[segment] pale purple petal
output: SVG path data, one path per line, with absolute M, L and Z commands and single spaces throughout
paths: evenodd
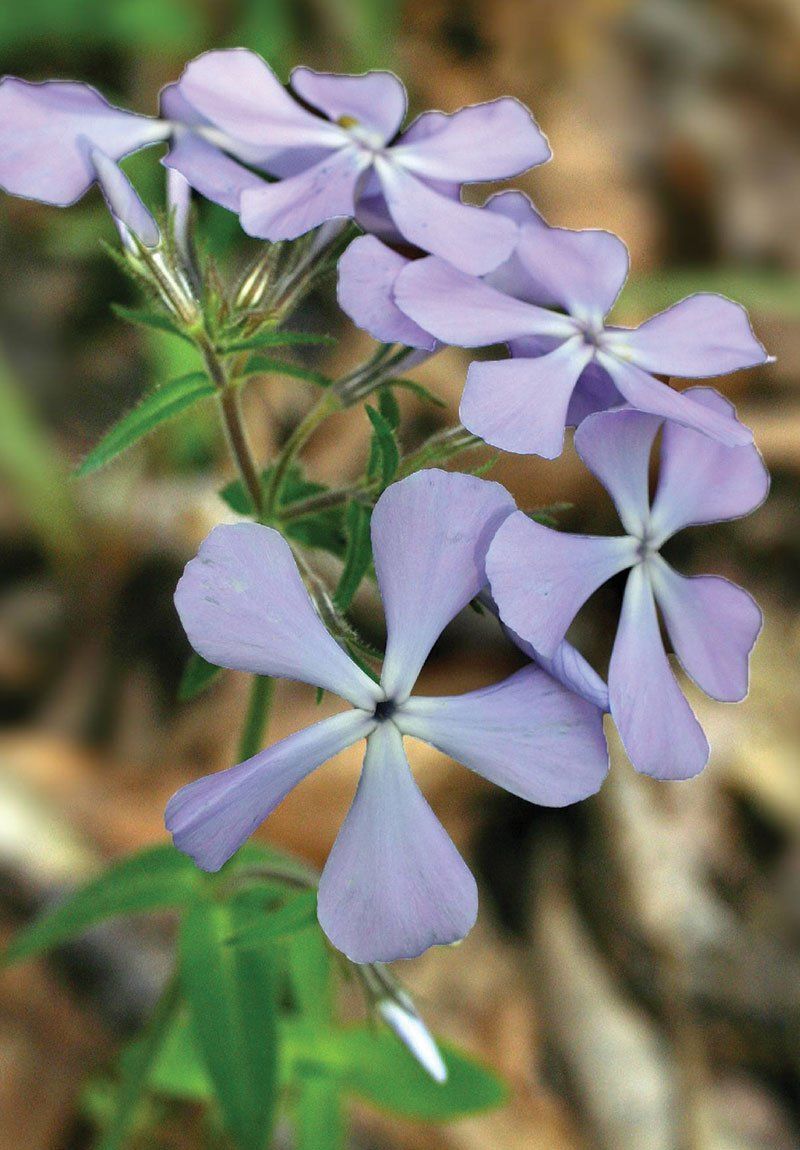
M 675 572 L 660 556 L 651 565 L 651 582 L 674 650 L 684 669 L 705 693 L 722 702 L 739 702 L 747 696 L 749 657 L 762 626 L 762 616 L 759 607 L 746 591 L 723 578 L 711 576 L 684 577 Z
M 382 695 L 376 684 L 355 664 L 330 635 L 318 615 L 302 581 L 290 548 L 278 531 L 252 522 L 217 526 L 204 541 L 196 558 L 189 562 L 175 592 L 175 603 L 192 648 L 215 665 L 266 675 L 296 679 L 331 691 L 370 711 Z
M 436 130 L 408 143 L 403 137 L 392 150 L 392 156 L 410 171 L 427 178 L 466 182 L 485 181 L 509 177 L 549 160 L 551 153 L 547 141 L 527 108 L 515 99 L 507 97 L 464 108 L 450 115 L 436 114 Z
M 387 71 L 372 71 L 359 75 L 346 75 L 318 72 L 305 67 L 297 67 L 291 73 L 290 84 L 300 97 L 334 121 L 347 117 L 379 133 L 385 142 L 391 139 L 399 129 L 405 116 L 407 104 L 405 88 L 397 76 Z
M 622 240 L 611 232 L 600 230 L 572 230 L 549 226 L 542 220 L 539 224 L 530 223 L 521 228 L 516 253 L 520 265 L 537 287 L 542 299 L 557 303 L 578 319 L 600 322 L 613 305 L 627 278 L 629 263 L 628 251 Z
M 577 426 L 589 415 L 619 405 L 624 402 L 607 371 L 595 361 L 588 365 L 582 374 L 574 391 L 567 414 L 567 426 Z M 516 354 L 515 345 L 511 345 L 512 354 Z
M 504 216 L 514 221 L 520 229 L 517 244 L 510 258 L 486 276 L 486 282 L 492 286 L 516 299 L 544 307 L 562 306 L 560 286 L 543 282 L 532 275 L 530 270 L 521 262 L 518 250 L 520 237 L 524 228 L 548 231 L 548 226 L 536 210 L 527 196 L 517 191 L 505 191 L 490 197 L 484 205 L 484 210 Z
M 767 362 L 769 357 L 753 333 L 746 310 L 742 306 L 723 296 L 709 293 L 700 293 L 687 298 L 648 320 L 634 330 L 614 332 L 608 344 L 644 370 L 658 374 L 692 378 L 710 377 Z
M 633 538 L 573 535 L 557 531 L 535 522 L 522 512 L 515 512 L 500 526 L 490 546 L 486 562 L 489 584 L 504 623 L 547 658 L 553 657 L 577 612 L 594 591 L 614 575 L 636 562 L 637 542 Z
M 685 393 L 678 392 L 634 365 L 619 359 L 605 352 L 601 352 L 598 357 L 600 363 L 608 372 L 620 393 L 630 405 L 638 410 L 663 417 L 700 432 L 728 446 L 742 446 L 752 443 L 752 432 L 738 421 L 697 402 L 692 396 L 691 389 Z
M 188 64 L 179 82 L 182 95 L 202 116 L 235 139 L 270 151 L 283 147 L 292 149 L 313 147 L 340 148 L 346 139 L 343 130 L 303 109 L 283 87 L 265 61 L 255 53 L 243 48 L 208 51 Z
M 503 361 L 475 361 L 470 365 L 459 411 L 461 423 L 488 443 L 505 451 L 523 454 L 535 454 L 548 459 L 556 458 L 562 451 L 567 414 L 574 388 L 592 354 L 581 341 L 573 338 L 551 353 L 534 359 L 511 359 Z
M 82 83 L 51 81 L 39 84 L 5 76 L 0 83 L 0 186 L 12 194 L 60 206 L 69 205 L 82 196 L 94 181 L 96 173 L 91 158 L 91 147 L 98 148 L 115 161 L 132 152 L 165 138 L 170 128 L 157 120 L 124 111 L 111 105 L 94 89 Z
M 295 238 L 336 217 L 352 217 L 355 211 L 355 200 L 357 184 L 367 162 L 366 156 L 357 149 L 350 147 L 332 153 L 319 163 L 298 174 L 271 184 L 262 183 L 259 188 L 243 190 L 240 203 L 241 225 L 248 234 L 273 241 Z
M 609 668 L 609 693 L 611 713 L 628 756 L 637 770 L 659 779 L 683 779 L 692 777 L 702 770 L 708 760 L 709 748 L 704 734 L 673 673 L 662 643 L 652 590 L 644 565 L 638 565 L 631 571 L 626 588 L 620 621 Z
M 496 528 L 515 507 L 510 494 L 499 484 L 463 474 L 426 468 L 387 488 L 375 505 L 371 525 L 375 569 L 384 607 L 388 637 L 381 681 L 387 696 L 399 702 L 407 697 L 431 648 L 444 628 L 486 584 L 485 555 Z
M 480 347 L 533 335 L 553 336 L 567 338 L 574 334 L 574 327 L 569 320 L 538 307 L 513 299 L 471 275 L 457 269 L 442 259 L 432 257 L 411 262 L 396 278 L 394 294 L 396 303 L 405 314 L 445 343 L 467 347 Z
M 477 917 L 477 889 L 473 877 L 413 779 L 397 727 L 390 720 L 380 724 L 368 739 L 364 766 L 354 801 L 331 851 L 319 883 L 318 908 L 319 922 L 332 944 L 355 963 L 382 962 L 415 957 L 433 945 L 457 942 L 469 932 Z
M 585 419 L 575 433 L 574 445 L 582 460 L 612 496 L 626 533 L 642 538 L 650 519 L 649 480 L 649 465 L 653 444 L 663 421 L 657 417 L 628 409 L 619 409 L 592 415 Z
M 117 163 L 95 146 L 91 151 L 91 160 L 97 176 L 98 183 L 111 213 L 120 228 L 124 243 L 128 243 L 128 235 L 133 236 L 147 248 L 157 248 L 161 241 L 161 235 L 155 220 L 144 204 L 128 178 Z
M 351 710 L 321 721 L 282 740 L 237 766 L 202 778 L 185 786 L 170 799 L 166 809 L 165 823 L 178 849 L 192 858 L 205 871 L 218 871 L 298 783 L 321 764 L 369 733 L 375 721 L 362 711 Z
M 651 515 L 651 529 L 661 542 L 682 528 L 695 524 L 711 523 L 739 517 L 751 512 L 763 502 L 769 490 L 769 474 L 755 445 L 731 448 L 680 425 L 668 422 L 663 431 L 659 480 Z M 692 388 L 686 393 L 694 402 L 732 419 L 736 416 L 733 406 L 712 388 Z
M 166 175 L 167 209 L 172 225 L 175 243 L 186 267 L 193 263 L 192 242 L 190 234 L 192 197 L 192 189 L 190 184 L 177 169 L 168 168 Z
M 529 665 L 498 684 L 459 696 L 435 698 L 412 696 L 400 709 L 394 719 L 402 733 L 427 741 L 457 761 L 511 793 L 538 804 L 559 807 L 578 801 L 599 790 L 608 769 L 608 755 L 600 710 L 559 683 L 539 667 Z
M 242 192 L 249 189 L 259 189 L 266 186 L 265 181 L 246 167 L 230 157 L 196 134 L 190 131 L 180 131 L 175 135 L 170 149 L 161 162 L 170 169 L 179 172 L 193 188 L 206 198 L 234 212 L 239 211 Z
M 528 196 L 517 190 L 507 190 L 495 194 L 488 198 L 484 206 L 485 210 L 498 213 L 511 219 L 521 227 L 529 225 L 544 228 L 548 226 L 534 206 Z
M 467 272 L 477 275 L 490 271 L 508 258 L 514 245 L 517 230 L 515 225 L 507 219 L 453 199 L 441 193 L 388 159 L 378 155 L 374 161 L 390 216 L 404 238 L 424 251 L 440 256 Z
M 338 270 L 337 297 L 340 307 L 357 325 L 378 340 L 387 343 L 400 343 L 410 347 L 431 350 L 437 345 L 435 339 L 401 311 L 394 302 L 393 291 L 397 275 L 410 261 L 369 234 L 351 242 L 339 261 Z

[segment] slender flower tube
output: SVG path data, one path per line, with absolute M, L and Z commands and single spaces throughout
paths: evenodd
M 761 627 L 761 611 L 746 591 L 718 576 L 681 577 L 659 554 L 663 544 L 684 527 L 741 517 L 759 506 L 768 493 L 769 477 L 755 446 L 729 447 L 684 426 L 625 408 L 589 415 L 576 432 L 575 445 L 584 462 L 611 494 L 627 534 L 617 537 L 569 535 L 544 527 L 516 511 L 501 525 L 488 551 L 487 568 L 491 591 L 504 623 L 546 657 L 556 657 L 573 617 L 597 588 L 617 573 L 630 569 L 610 663 L 608 681 L 609 708 L 630 759 L 638 770 L 660 779 L 691 778 L 705 766 L 710 752 L 706 738 L 670 667 L 659 630 L 658 606 L 674 651 L 684 669 L 704 692 L 719 701 L 740 702 L 748 691 L 748 659 Z M 692 401 L 733 422 L 733 407 L 713 389 L 695 388 L 689 393 Z M 663 425 L 659 478 L 652 505 L 649 498 L 648 471 L 653 442 Z
M 332 639 L 313 607 L 286 542 L 277 531 L 253 523 L 216 527 L 187 567 L 176 592 L 176 605 L 193 648 L 213 663 L 254 673 L 295 678 L 339 694 L 352 708 L 288 737 L 237 766 L 187 785 L 170 800 L 165 819 L 177 846 L 206 870 L 218 870 L 298 782 L 330 757 L 363 738 L 367 740 L 364 766 L 355 797 L 323 872 L 319 887 L 319 921 L 331 941 L 355 962 L 378 962 L 417 955 L 432 945 L 454 942 L 469 932 L 478 911 L 475 881 L 415 783 L 403 748 L 404 735 L 423 739 L 491 781 L 530 801 L 557 807 L 574 802 L 598 790 L 608 766 L 600 709 L 572 692 L 533 663 L 496 685 L 455 697 L 430 698 L 411 694 L 418 675 L 441 630 L 484 588 L 486 551 L 498 527 L 514 510 L 513 500 L 500 484 L 434 469 L 417 473 L 387 488 L 376 504 L 371 526 L 375 568 L 386 616 L 388 639 L 380 684 L 369 678 Z

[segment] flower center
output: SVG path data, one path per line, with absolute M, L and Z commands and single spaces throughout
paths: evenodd
M 344 129 L 360 146 L 370 152 L 374 153 L 381 150 L 384 145 L 384 140 L 379 133 L 365 126 L 355 117 L 348 115 L 342 115 L 336 121 L 337 125 Z
M 375 707 L 374 714 L 374 718 L 379 722 L 383 722 L 391 718 L 394 714 L 396 710 L 396 703 L 391 699 L 386 699 L 378 702 Z

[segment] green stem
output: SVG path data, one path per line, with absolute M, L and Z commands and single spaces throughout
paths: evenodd
M 251 758 L 262 749 L 268 723 L 274 691 L 274 679 L 267 676 L 254 676 L 252 684 L 249 705 L 239 745 L 239 762 Z
M 289 437 L 275 463 L 264 493 L 263 506 L 263 518 L 269 522 L 275 518 L 284 481 L 291 465 L 300 450 L 317 428 L 332 414 L 341 408 L 340 399 L 330 392 L 325 392 L 296 427 Z

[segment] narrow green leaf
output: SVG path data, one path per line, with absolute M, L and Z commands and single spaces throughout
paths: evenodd
M 370 522 L 371 511 L 362 504 L 353 500 L 348 505 L 346 515 L 347 548 L 345 556 L 345 564 L 333 597 L 334 604 L 339 611 L 345 612 L 349 607 L 371 562 Z
M 401 419 L 401 415 L 399 405 L 396 398 L 389 385 L 385 385 L 379 389 L 378 398 L 378 410 L 392 430 L 396 431 L 399 426 Z
M 399 387 L 411 392 L 424 401 L 441 408 L 447 408 L 447 403 L 435 395 L 423 385 L 414 380 L 406 379 L 391 379 L 391 387 Z
M 376 468 L 379 467 L 383 487 L 388 486 L 392 481 L 400 464 L 400 453 L 393 427 L 381 413 L 370 405 L 366 405 L 366 411 L 373 427 L 373 451 L 370 462 L 369 475 L 374 474 Z
M 242 339 L 236 339 L 222 344 L 219 349 L 223 353 L 229 353 L 256 349 L 264 347 L 323 345 L 330 345 L 336 342 L 334 338 L 325 334 L 277 330 L 267 330 Z
M 134 1130 L 137 1106 L 148 1085 L 149 1076 L 170 1031 L 178 1006 L 177 980 L 173 980 L 164 991 L 141 1035 L 125 1050 L 120 1059 L 121 1078 L 113 1116 L 98 1145 L 96 1150 L 120 1150 Z
M 279 374 L 312 383 L 320 387 L 326 388 L 330 386 L 332 382 L 331 378 L 323 373 L 312 370 L 286 361 L 255 355 L 247 362 L 242 374 Z
M 240 949 L 256 949 L 271 945 L 316 924 L 316 914 L 317 900 L 316 891 L 310 890 L 300 892 L 292 896 L 279 907 L 273 910 L 261 913 L 249 923 L 245 923 L 240 931 L 229 939 L 230 944 Z
M 150 1069 L 148 1085 L 151 1090 L 178 1099 L 197 1102 L 210 1102 L 214 1097 L 214 1089 L 205 1063 L 200 1054 L 189 1009 L 184 1007 L 175 1016 L 153 1064 Z
M 162 844 L 123 860 L 30 925 L 14 938 L 2 957 L 1 965 L 19 961 L 49 950 L 80 934 L 100 922 L 113 917 L 185 905 L 193 899 L 198 888 L 198 872 L 190 859 L 180 853 L 170 844 Z
M 302 1078 L 297 1088 L 297 1095 L 294 1108 L 295 1150 L 339 1150 L 344 1145 L 346 1131 L 340 1084 L 325 1077 L 317 1075 L 309 1075 Z
M 227 945 L 227 940 L 240 929 L 241 920 L 235 906 L 201 902 L 193 907 L 183 922 L 180 939 L 181 977 L 184 993 L 190 1006 L 193 1030 L 217 1097 L 226 1127 L 239 1150 L 265 1150 L 274 1121 L 278 1066 L 276 983 L 270 959 L 263 951 L 244 951 Z
M 211 686 L 219 677 L 224 669 L 208 662 L 194 651 L 188 660 L 178 688 L 177 695 L 179 701 L 184 702 L 190 701 Z
M 331 951 L 319 925 L 315 922 L 312 927 L 287 939 L 285 945 L 294 1000 L 298 1012 L 310 1020 L 314 1020 L 327 1027 L 333 1020 L 335 993 Z
M 192 372 L 164 385 L 146 396 L 138 406 L 121 419 L 86 457 L 75 472 L 80 478 L 104 466 L 121 453 L 132 446 L 164 422 L 173 418 L 199 401 L 215 394 L 216 390 L 212 382 L 201 372 Z
M 116 316 L 135 325 L 158 329 L 177 336 L 191 343 L 190 337 L 175 324 L 169 317 L 162 313 L 130 308 L 113 302 L 110 307 Z

